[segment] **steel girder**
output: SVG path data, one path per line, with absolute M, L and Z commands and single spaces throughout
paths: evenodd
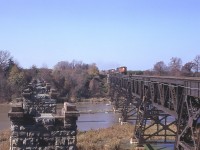
M 133 112 L 137 112 L 137 117 L 134 134 L 137 139 L 138 139 L 139 145 L 143 144 L 147 142 L 153 142 L 151 138 L 159 137 L 162 141 L 160 142 L 171 142 L 167 140 L 176 135 L 175 144 L 175 149 L 192 149 L 196 150 L 200 149 L 200 79 L 196 78 L 185 78 L 163 77 L 140 76 L 136 76 L 118 75 L 113 74 L 109 76 L 110 87 L 113 91 L 118 93 L 113 100 L 119 105 L 120 104 L 122 115 L 123 121 L 128 120 L 130 113 L 133 117 Z M 168 121 L 171 115 L 175 120 Z M 154 128 L 150 134 L 149 135 L 148 130 L 152 128 Z
M 126 79 L 119 80 L 115 78 L 111 78 L 110 85 L 110 90 L 111 100 L 114 105 L 114 110 L 115 110 L 121 113 L 121 120 L 122 122 L 126 122 L 129 120 L 134 120 L 138 119 L 136 118 L 137 110 L 136 112 L 137 107 L 134 105 L 138 102 L 137 101 L 136 97 L 133 96 L 131 90 L 131 82 L 130 82 Z
M 185 98 L 182 103 L 181 106 L 178 122 L 178 132 L 176 142 L 176 149 L 196 150 L 199 150 L 200 148 L 200 126 L 200 99 L 188 96 L 185 96 Z

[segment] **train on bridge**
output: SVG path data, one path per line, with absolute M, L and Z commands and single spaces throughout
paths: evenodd
M 119 110 L 121 113 L 121 120 L 125 122 L 132 119 L 135 123 L 135 128 L 133 134 L 132 142 L 137 143 L 137 149 L 143 149 L 143 144 L 156 143 L 173 143 L 176 150 L 200 150 L 200 78 L 191 78 L 160 76 L 127 75 L 127 67 L 118 67 L 120 68 L 109 70 L 108 73 L 108 78 L 110 89 L 110 94 L 111 98 L 116 110 Z

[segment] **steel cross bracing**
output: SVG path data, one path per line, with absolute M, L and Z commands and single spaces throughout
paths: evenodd
M 108 79 L 110 84 L 110 92 L 111 98 L 115 106 L 115 109 L 118 109 L 122 114 L 122 121 L 135 120 L 135 125 L 134 136 L 139 146 L 148 143 L 154 142 L 167 143 L 174 142 L 175 147 L 174 149 L 180 150 L 184 149 L 189 150 L 200 150 L 200 78 L 186 78 L 170 77 L 148 76 L 141 76 L 133 75 L 131 76 L 119 74 L 110 74 Z

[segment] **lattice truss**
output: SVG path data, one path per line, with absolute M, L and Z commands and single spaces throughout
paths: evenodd
M 122 116 L 122 121 L 135 120 L 135 125 L 134 136 L 137 140 L 139 146 L 146 143 L 153 143 L 157 142 L 162 143 L 175 143 L 175 149 L 185 149 L 192 150 L 190 149 L 199 150 L 200 148 L 200 84 L 200 80 L 191 80 L 171 78 L 158 78 L 135 76 L 130 76 L 114 75 L 110 77 L 110 92 L 111 98 L 116 109 L 118 109 Z

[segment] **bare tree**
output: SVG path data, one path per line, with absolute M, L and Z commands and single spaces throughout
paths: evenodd
M 10 53 L 7 51 L 1 51 L 0 49 L 0 67 L 1 69 L 5 69 L 8 64 L 9 60 L 10 59 L 11 59 Z
M 193 62 L 189 62 L 187 63 L 182 67 L 181 71 L 182 75 L 187 76 L 193 76 L 193 74 L 192 70 L 195 65 Z
M 165 75 L 167 71 L 167 67 L 163 61 L 160 61 L 155 64 L 153 69 L 157 76 L 158 75 Z
M 62 61 L 58 62 L 54 67 L 54 70 L 61 70 L 59 71 L 65 70 L 70 68 L 70 63 L 67 61 Z
M 155 75 L 154 74 L 153 70 L 149 69 L 150 70 L 145 70 L 144 69 L 143 74 L 149 76 Z
M 88 97 L 92 94 L 89 91 L 89 86 L 90 80 L 92 80 L 95 76 L 99 74 L 99 71 L 95 64 L 85 64 L 81 61 L 79 61 L 73 60 L 72 62 L 64 61 L 58 62 L 55 66 L 52 72 L 53 81 L 55 86 L 60 92 L 60 96 L 67 96 L 72 99 L 83 97 Z
M 180 75 L 180 70 L 182 66 L 182 62 L 181 58 L 173 57 L 172 56 L 170 63 L 169 62 L 170 75 L 171 75 L 175 76 L 173 75 L 178 76 Z
M 198 73 L 200 69 L 200 55 L 197 55 L 194 60 L 194 69 L 196 73 Z

